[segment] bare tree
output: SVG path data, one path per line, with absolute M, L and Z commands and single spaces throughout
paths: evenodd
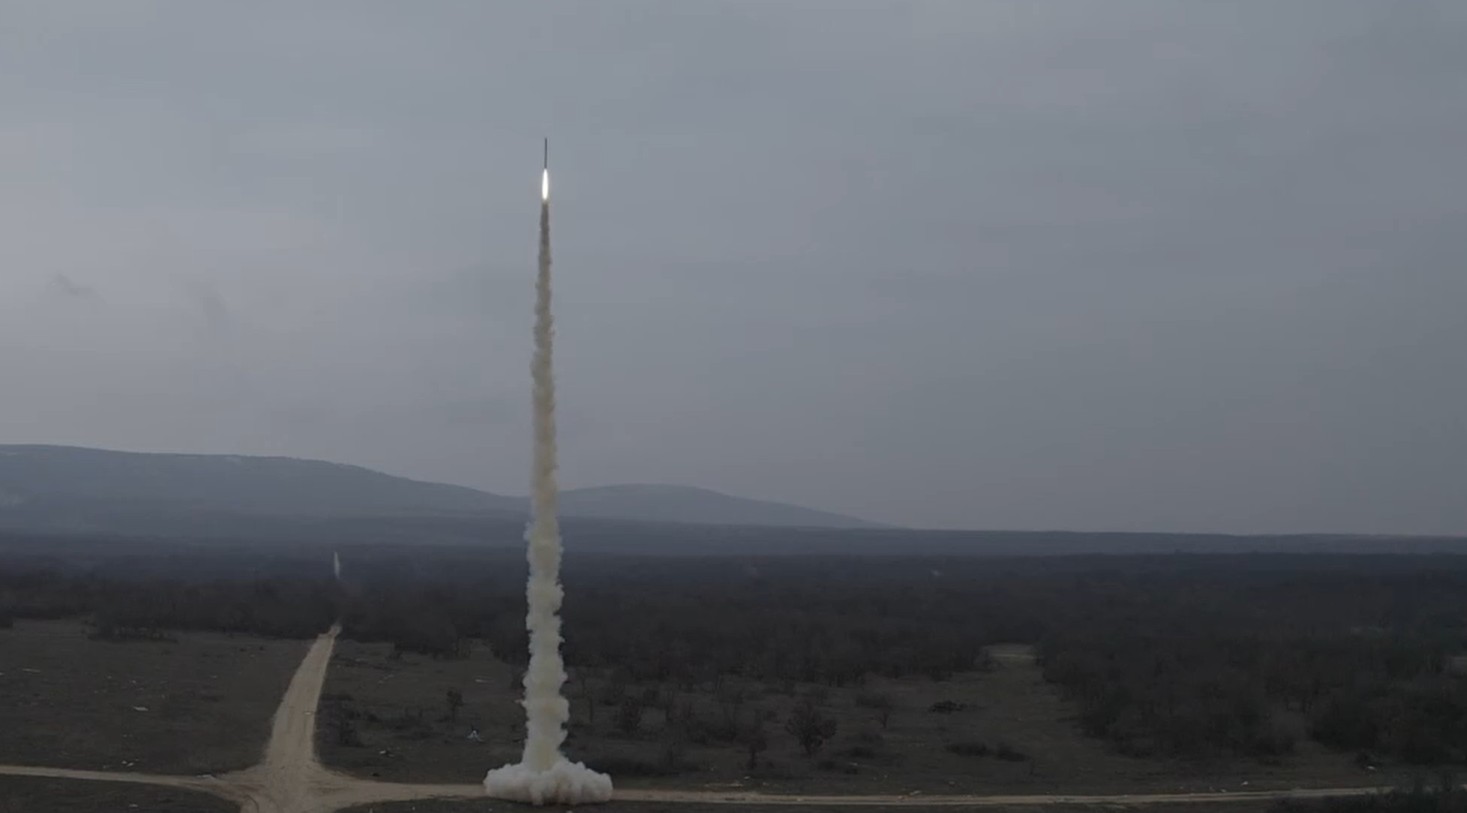
M 623 734 L 630 735 L 635 734 L 640 727 L 642 716 L 645 706 L 639 697 L 628 695 L 622 701 L 617 713 L 615 723 L 617 730 Z
M 837 730 L 837 722 L 823 713 L 812 699 L 807 698 L 796 705 L 785 722 L 785 730 L 796 739 L 807 756 L 813 756 L 827 740 L 834 736 Z
M 768 749 L 769 742 L 763 723 L 763 714 L 757 709 L 750 716 L 748 722 L 739 728 L 739 741 L 748 755 L 746 770 L 751 771 L 756 770 L 758 755 Z
M 886 730 L 891 716 L 895 708 L 894 698 L 889 693 L 881 692 L 869 692 L 856 695 L 855 701 L 857 706 L 872 710 L 882 730 Z

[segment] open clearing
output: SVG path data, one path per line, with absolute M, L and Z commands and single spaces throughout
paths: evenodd
M 271 718 L 290 677 L 306 650 L 306 643 L 204 633 L 178 633 L 175 641 L 99 641 L 88 638 L 89 627 L 81 623 L 20 621 L 0 635 L 0 763 L 188 775 L 242 768 L 258 761 L 267 737 Z
M 996 647 L 992 668 L 936 683 L 923 678 L 872 681 L 862 688 L 830 689 L 823 707 L 839 726 L 836 735 L 812 758 L 804 756 L 782 725 L 790 709 L 809 686 L 744 686 L 736 714 L 747 715 L 757 708 L 772 716 L 765 726 L 769 744 L 755 771 L 746 770 L 747 754 L 737 744 L 678 740 L 669 728 L 663 700 L 654 700 L 643 712 L 633 735 L 616 731 L 617 707 L 606 702 L 610 695 L 661 696 L 669 687 L 641 684 L 616 687 L 612 676 L 574 677 L 568 686 L 573 718 L 567 753 L 613 775 L 619 789 L 685 788 L 711 792 L 790 794 L 903 794 L 1204 793 L 1377 785 L 1401 778 L 1388 772 L 1362 772 L 1345 756 L 1302 741 L 1298 753 L 1268 766 L 1248 759 L 1176 761 L 1137 759 L 1117 755 L 1102 742 L 1079 734 L 1072 720 L 1074 709 L 1043 679 L 1028 647 Z M 399 782 L 474 782 L 488 769 L 518 759 L 523 721 L 514 670 L 477 645 L 464 660 L 437 660 L 415 655 L 393 656 L 390 646 L 342 641 L 328 675 L 317 735 L 324 764 L 360 777 Z M 691 704 L 699 718 L 715 725 L 734 705 L 706 687 L 675 687 L 675 707 Z M 1004 744 L 1029 759 L 964 756 L 947 750 L 954 743 Z M 860 694 L 885 693 L 896 701 L 884 731 L 876 713 L 856 703 Z M 450 722 L 446 698 L 450 688 L 462 693 L 463 703 Z M 660 775 L 672 749 L 687 767 Z M 930 710 L 945 700 L 957 708 L 945 714 Z M 351 736 L 340 735 L 341 717 L 350 717 Z M 588 696 L 597 697 L 594 723 Z M 484 742 L 467 737 L 476 728 Z
M 101 811 L 145 811 L 149 813 L 235 813 L 239 806 L 210 795 L 169 788 L 107 782 L 81 782 L 49 778 L 0 776 L 0 813 L 97 813 Z

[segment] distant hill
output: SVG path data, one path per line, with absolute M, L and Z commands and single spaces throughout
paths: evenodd
M 275 515 L 379 515 L 453 513 L 520 510 L 521 501 L 462 487 L 405 479 L 354 466 L 294 458 L 211 455 L 135 453 L 72 447 L 26 445 L 0 445 L 0 511 L 39 501 L 60 506 L 70 499 L 85 504 L 99 503 L 154 504 L 174 510 L 189 509 Z
M 69 447 L 0 445 L 0 549 L 122 551 L 157 544 L 252 550 L 265 546 L 294 549 L 306 545 L 465 546 L 496 548 L 520 557 L 527 509 L 525 498 L 492 494 L 456 486 L 408 480 L 357 467 L 288 458 L 128 453 Z M 631 554 L 660 556 L 901 555 L 914 556 L 1246 553 L 1465 554 L 1467 539 L 1457 537 L 1306 535 L 1235 536 L 1218 534 L 983 531 L 934 531 L 860 526 L 860 521 L 788 505 L 748 500 L 694 488 L 636 485 L 575 490 L 563 494 L 567 547 L 576 554 Z
M 192 527 L 275 517 L 314 518 L 482 516 L 522 521 L 529 508 L 524 497 L 498 495 L 460 486 L 410 480 L 355 466 L 295 458 L 123 452 L 48 445 L 0 445 L 0 527 L 27 529 L 105 531 L 142 522 L 160 532 L 179 523 Z M 875 527 L 855 519 L 784 504 L 745 499 L 688 487 L 639 485 L 570 490 L 562 494 L 562 513 L 571 517 L 603 517 L 622 520 L 727 525 L 798 526 L 836 528 Z
M 645 484 L 629 484 L 569 490 L 561 495 L 560 502 L 563 512 L 569 516 L 696 524 L 839 528 L 876 528 L 877 524 L 845 516 L 783 503 L 742 498 L 694 487 Z

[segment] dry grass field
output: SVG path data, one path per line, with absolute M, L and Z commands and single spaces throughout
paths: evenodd
M 215 773 L 248 766 L 258 759 L 268 734 L 270 720 L 287 683 L 305 651 L 306 643 L 200 633 L 178 633 L 172 641 L 101 641 L 88 638 L 89 626 L 75 621 L 42 622 L 18 621 L 13 628 L 0 633 L 0 763 L 139 772 L 186 774 Z

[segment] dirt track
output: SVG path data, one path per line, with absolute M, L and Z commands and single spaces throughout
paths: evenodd
M 777 806 L 890 807 L 999 807 L 1061 805 L 1147 805 L 1151 804 L 1269 802 L 1284 799 L 1319 799 L 1387 792 L 1390 788 L 1363 788 L 1346 788 L 1220 793 L 1090 795 L 854 795 L 841 796 L 821 795 L 766 795 L 754 793 L 735 794 L 697 791 L 649 790 L 617 792 L 616 801 Z
M 113 781 L 165 786 L 205 792 L 238 803 L 244 813 L 323 813 L 363 803 L 433 798 L 477 798 L 484 794 L 481 785 L 441 786 L 380 783 L 350 777 L 327 770 L 316 759 L 314 734 L 316 709 L 339 628 L 335 627 L 314 642 L 292 679 L 273 719 L 271 735 L 260 763 L 247 769 L 216 776 L 192 777 L 15 766 L 0 766 L 0 775 L 20 775 L 91 781 Z
M 147 784 L 204 792 L 238 803 L 244 813 L 326 813 L 362 804 L 429 799 L 483 799 L 483 787 L 478 784 L 413 784 L 373 782 L 330 771 L 320 764 L 315 751 L 315 714 L 339 627 L 334 627 L 313 643 L 292 679 L 273 719 L 271 735 L 260 763 L 250 768 L 222 775 L 193 777 L 0 765 L 0 776 L 8 775 Z M 686 790 L 618 790 L 613 801 L 670 803 L 784 806 L 883 807 L 973 807 L 1071 805 L 1148 805 L 1152 804 L 1265 802 L 1283 799 L 1317 799 L 1380 793 L 1390 788 L 1358 787 L 1213 793 L 1089 795 L 897 795 L 807 796 Z

